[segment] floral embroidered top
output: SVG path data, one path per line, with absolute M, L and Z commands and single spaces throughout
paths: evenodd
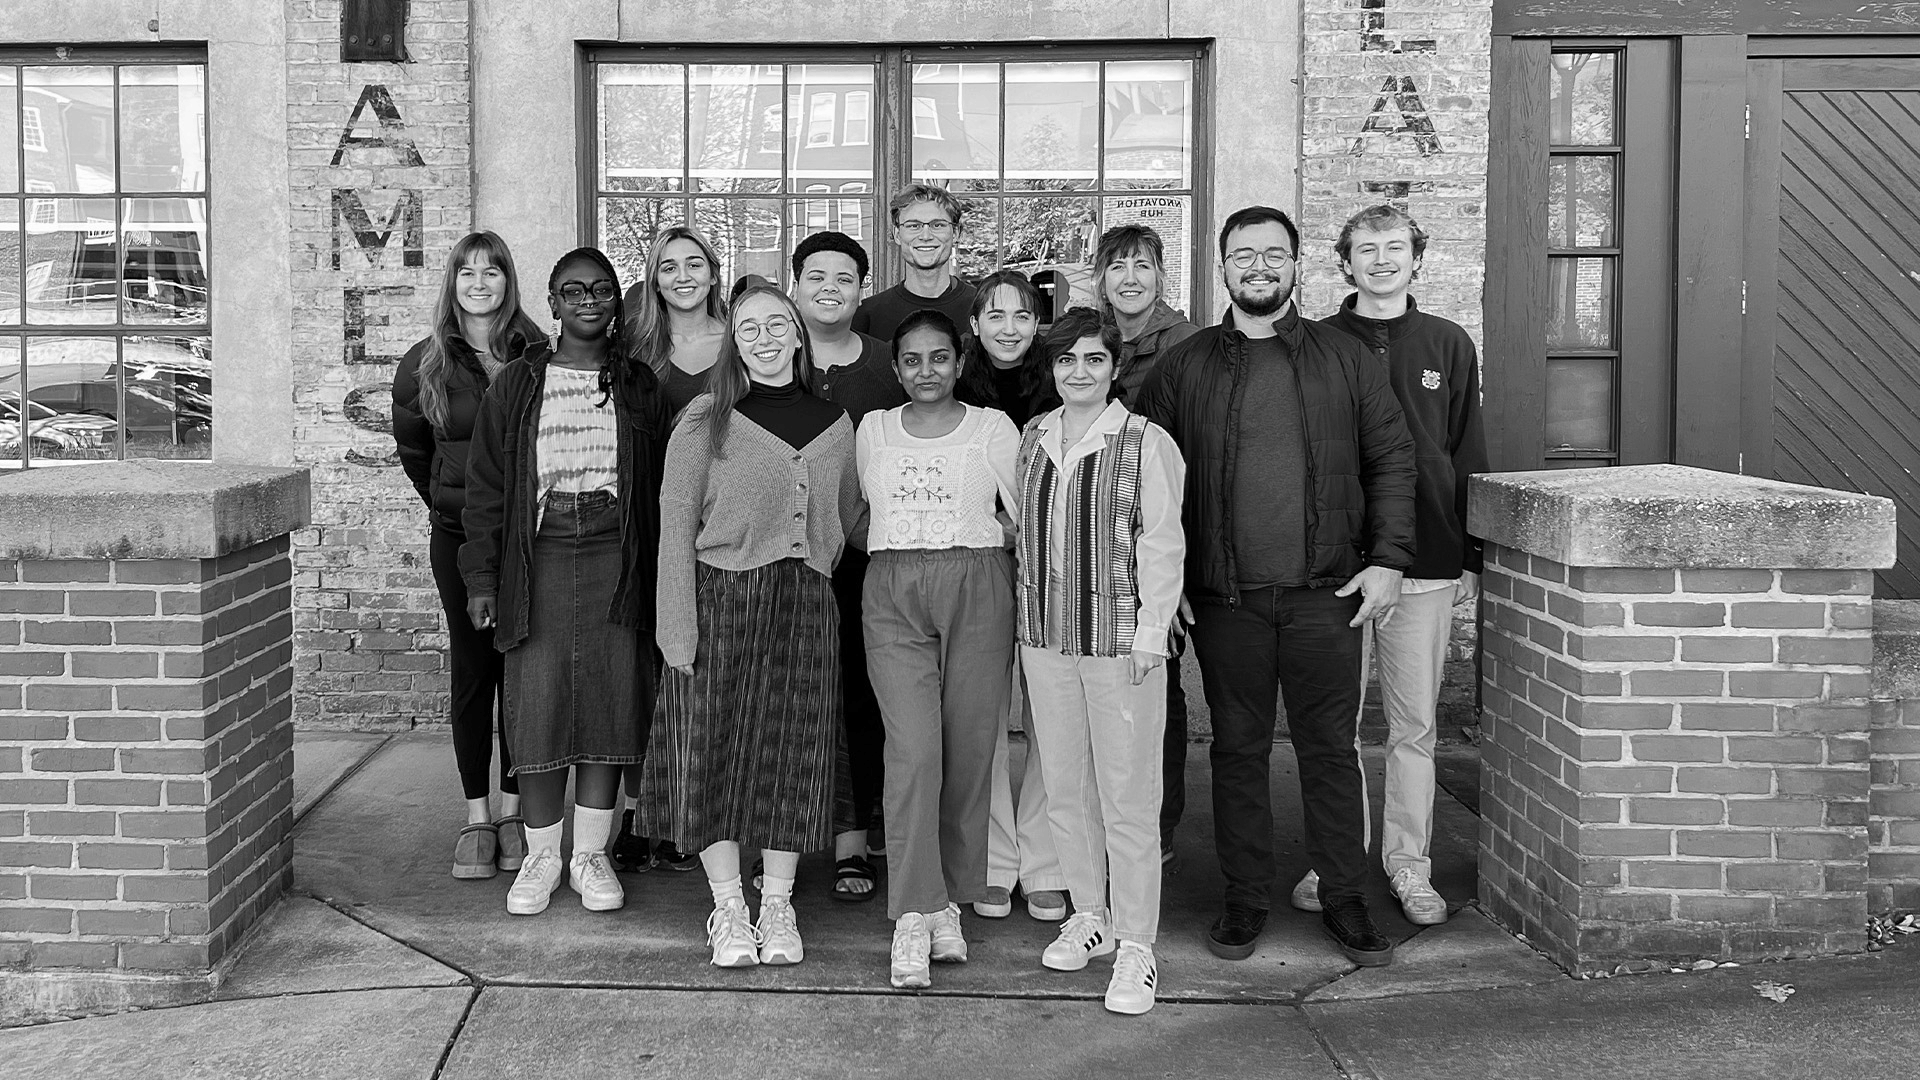
M 870 513 L 868 551 L 895 549 L 993 548 L 1006 546 L 1020 501 L 1014 487 L 1020 437 L 1007 415 L 996 409 L 966 406 L 966 415 L 951 433 L 935 438 L 919 438 L 907 432 L 901 421 L 904 406 L 864 416 L 856 437 L 856 465 Z

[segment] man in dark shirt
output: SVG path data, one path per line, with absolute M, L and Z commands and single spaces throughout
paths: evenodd
M 1309 862 L 1319 876 L 1324 926 L 1350 961 L 1368 966 L 1390 963 L 1394 944 L 1373 926 L 1365 902 L 1364 792 L 1356 743 L 1363 622 L 1390 616 L 1413 556 L 1414 445 L 1384 372 L 1350 335 L 1301 319 L 1292 299 L 1298 233 L 1283 211 L 1256 205 L 1231 214 L 1220 236 L 1223 277 L 1232 305 L 1224 321 L 1171 347 L 1142 387 L 1141 411 L 1175 437 L 1188 463 L 1183 519 L 1188 538 L 1186 582 L 1194 643 L 1215 730 L 1211 750 L 1216 847 L 1227 884 L 1224 912 L 1209 931 L 1208 946 L 1218 957 L 1250 957 L 1266 921 L 1275 876 L 1269 764 L 1279 692 L 1285 694 L 1290 738 L 1297 756 Z
M 855 312 L 852 329 L 890 343 L 897 326 L 914 310 L 936 307 L 960 327 L 968 327 L 976 290 L 955 277 L 951 263 L 961 231 L 961 203 L 943 187 L 917 183 L 900 192 L 889 204 L 893 238 L 905 261 L 905 277 L 900 283 L 869 298 Z

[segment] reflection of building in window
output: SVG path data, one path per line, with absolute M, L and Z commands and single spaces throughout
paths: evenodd
M 25 150 L 44 151 L 46 147 L 44 130 L 42 126 L 40 109 L 36 106 L 23 106 L 21 121 L 21 142 Z
M 915 96 L 913 100 L 913 133 L 915 138 L 942 139 L 936 103 L 932 97 Z
M 837 94 L 830 92 L 821 92 L 812 94 L 810 108 L 807 147 L 830 146 L 833 142 L 833 133 Z
M 843 124 L 842 144 L 848 146 L 868 145 L 870 140 L 870 94 L 865 91 L 851 91 L 846 94 L 845 118 Z
M 58 220 L 58 201 L 54 199 L 30 199 L 29 221 L 34 224 L 55 224 Z M 25 183 L 25 190 L 29 192 L 50 193 L 56 190 L 55 185 L 47 181 L 36 179 L 28 179 Z
M 862 202 L 858 199 L 843 199 L 839 200 L 839 230 L 852 238 L 859 239 L 863 237 Z M 861 181 L 841 185 L 841 194 L 866 193 L 869 186 Z
M 809 230 L 817 231 L 828 228 L 829 212 L 829 200 L 824 198 L 811 198 L 806 201 L 806 222 Z M 813 184 L 807 186 L 805 190 L 810 195 L 825 195 L 832 189 L 826 184 Z
M 766 153 L 780 153 L 782 148 L 782 122 L 780 105 L 776 103 L 767 106 L 763 109 L 759 151 Z

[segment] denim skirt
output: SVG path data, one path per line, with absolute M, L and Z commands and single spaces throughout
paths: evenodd
M 525 642 L 504 654 L 504 725 L 515 775 L 559 769 L 576 764 L 631 764 L 643 760 L 653 704 L 653 637 L 610 622 L 610 602 L 618 586 L 622 562 L 619 503 L 610 492 L 550 492 L 544 499 L 530 566 L 528 632 Z

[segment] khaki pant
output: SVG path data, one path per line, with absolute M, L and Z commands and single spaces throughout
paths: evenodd
M 1367 643 L 1377 666 L 1383 706 L 1388 726 L 1381 860 L 1389 876 L 1406 867 L 1430 877 L 1430 848 L 1436 787 L 1434 761 L 1437 726 L 1436 711 L 1443 676 L 1446 648 L 1451 634 L 1454 588 L 1402 595 L 1398 606 L 1386 624 L 1367 623 Z M 1371 844 L 1371 810 L 1369 806 L 1366 835 Z
M 1030 703 L 1016 654 L 1016 668 L 1012 682 L 1013 704 L 1008 716 L 1020 715 L 1029 743 L 1016 807 L 1012 786 L 1010 751 L 1006 722 L 1001 722 L 994 755 L 988 834 L 988 886 L 1012 889 L 1017 882 L 1028 892 L 1065 890 L 1066 886 L 1048 821 L 1047 788 L 1042 759 L 1035 749 Z

